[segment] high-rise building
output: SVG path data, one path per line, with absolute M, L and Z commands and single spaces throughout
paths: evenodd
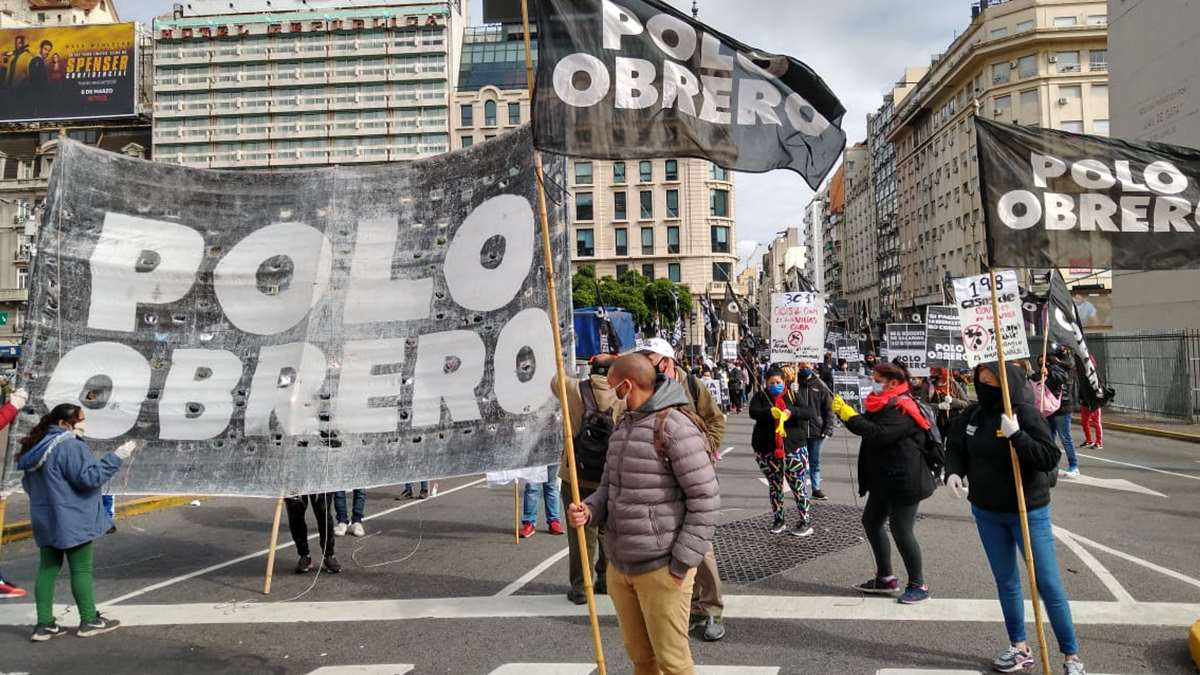
M 901 281 L 900 307 L 906 314 L 943 301 L 943 277 L 978 273 L 985 249 L 972 114 L 978 114 L 995 121 L 1053 128 L 1072 132 L 1105 135 L 1109 133 L 1107 30 L 1107 9 L 1104 2 L 1077 0 L 1013 0 L 976 6 L 970 23 L 942 54 L 933 57 L 931 68 L 901 104 L 897 103 L 888 138 L 896 147 L 897 211 Z M 1067 264 L 1062 267 L 1069 282 L 1087 279 L 1088 285 L 1103 285 L 1109 277 Z
M 876 217 L 875 200 L 871 156 L 867 144 L 859 143 L 846 150 L 843 160 L 846 200 L 842 229 L 844 243 L 842 247 L 844 287 L 844 298 L 848 304 L 846 317 L 856 329 L 867 330 L 862 317 L 878 316 L 879 296 L 879 279 L 877 257 L 879 235 Z
M 463 0 L 237 0 L 192 0 L 155 22 L 154 105 L 155 113 L 154 148 L 157 159 L 201 168 L 296 167 L 401 161 L 439 154 L 450 150 L 449 100 L 459 71 L 458 61 L 466 18 Z
M 594 267 L 597 278 L 616 277 L 631 271 L 652 279 L 664 278 L 687 285 L 695 297 L 711 292 L 715 302 L 726 297 L 726 281 L 736 285 L 735 271 L 738 262 L 736 249 L 735 188 L 733 173 L 703 160 L 683 158 L 618 161 L 589 160 L 569 158 L 563 197 L 568 203 L 573 270 L 585 265 Z M 451 143 L 457 149 L 481 142 L 529 121 L 529 104 L 522 26 L 512 22 L 469 28 L 465 33 L 457 88 L 452 96 Z M 694 306 L 688 345 L 702 344 L 702 323 Z M 737 338 L 737 326 L 726 326 L 726 337 Z
M 826 199 L 821 228 L 821 244 L 819 249 L 823 264 L 822 269 L 823 290 L 834 303 L 844 303 L 844 274 L 843 259 L 844 251 L 845 173 L 846 168 L 844 160 L 830 179 L 824 194 Z
M 760 319 L 761 337 L 769 338 L 771 309 L 771 294 L 776 292 L 795 291 L 800 289 L 799 274 L 807 269 L 811 249 L 807 243 L 809 239 L 801 227 L 792 226 L 780 231 L 767 246 L 767 252 L 762 256 L 756 291 L 755 301 Z

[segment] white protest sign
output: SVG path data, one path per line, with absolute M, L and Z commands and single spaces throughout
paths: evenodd
M 1025 330 L 1016 272 L 1008 271 L 954 280 L 955 304 L 958 310 L 967 364 L 972 368 L 982 363 L 998 363 L 991 293 L 993 279 L 998 297 L 1001 337 L 1006 360 L 1011 361 L 1030 357 L 1030 353 Z
M 736 361 L 738 357 L 738 345 L 736 341 L 728 340 L 722 342 L 722 359 L 726 361 Z
M 771 362 L 818 361 L 823 357 L 825 330 L 825 303 L 823 294 L 808 292 L 773 293 L 771 297 Z

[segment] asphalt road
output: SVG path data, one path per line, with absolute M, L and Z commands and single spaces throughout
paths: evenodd
M 128 624 L 115 633 L 86 641 L 70 635 L 42 645 L 28 643 L 33 602 L 0 604 L 0 672 L 173 673 L 349 673 L 588 673 L 593 657 L 586 616 L 567 601 L 566 540 L 540 531 L 534 538 L 514 544 L 512 488 L 487 489 L 478 476 L 441 481 L 436 499 L 396 502 L 399 489 L 370 491 L 366 537 L 338 539 L 341 575 L 293 575 L 295 551 L 281 548 L 271 596 L 261 594 L 273 504 L 268 500 L 222 499 L 123 520 L 119 532 L 96 543 L 97 596 L 108 614 Z M 843 673 L 984 671 L 1006 640 L 992 583 L 967 505 L 942 489 L 923 505 L 918 529 L 934 601 L 908 608 L 885 599 L 864 598 L 850 588 L 873 573 L 869 549 L 850 525 L 861 502 L 852 486 L 857 440 L 842 433 L 825 445 L 823 472 L 829 507 L 816 509 L 818 536 L 786 545 L 806 562 L 756 582 L 726 584 L 728 637 L 718 644 L 692 643 L 698 664 L 733 667 L 708 673 Z M 1200 446 L 1111 432 L 1104 450 L 1080 458 L 1085 480 L 1060 482 L 1054 493 L 1054 522 L 1063 530 L 1058 555 L 1080 633 L 1082 653 L 1091 673 L 1194 673 L 1186 652 L 1186 626 L 1200 617 Z M 766 490 L 749 449 L 750 421 L 734 417 L 725 444 L 733 448 L 719 465 L 726 524 L 767 512 Z M 5 576 L 31 589 L 37 552 L 29 541 L 3 547 Z M 601 597 L 602 633 L 610 674 L 631 673 L 607 599 Z M 762 547 L 745 552 L 748 569 L 774 558 L 780 544 L 766 539 Z M 854 537 L 838 551 L 821 551 L 822 542 L 849 531 Z M 58 586 L 59 602 L 70 601 L 65 571 Z M 376 672 L 343 668 L 388 663 Z M 78 621 L 64 606 L 64 625 Z M 279 541 L 290 543 L 285 520 Z

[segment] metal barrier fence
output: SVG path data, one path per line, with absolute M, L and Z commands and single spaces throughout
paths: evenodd
M 1103 383 L 1115 389 L 1116 393 L 1110 409 L 1117 412 L 1195 422 L 1200 413 L 1200 331 L 1176 331 L 1159 333 L 1114 333 L 1087 335 L 1089 349 L 1096 359 Z

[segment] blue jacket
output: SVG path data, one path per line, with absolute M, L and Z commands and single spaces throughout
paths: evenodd
M 95 540 L 112 526 L 112 521 L 101 505 L 101 489 L 120 469 L 122 460 L 111 452 L 97 462 L 86 443 L 70 432 L 57 427 L 51 427 L 44 438 L 19 460 L 17 468 L 23 471 L 22 485 L 29 498 L 30 514 L 34 538 L 39 547 L 70 549 Z

